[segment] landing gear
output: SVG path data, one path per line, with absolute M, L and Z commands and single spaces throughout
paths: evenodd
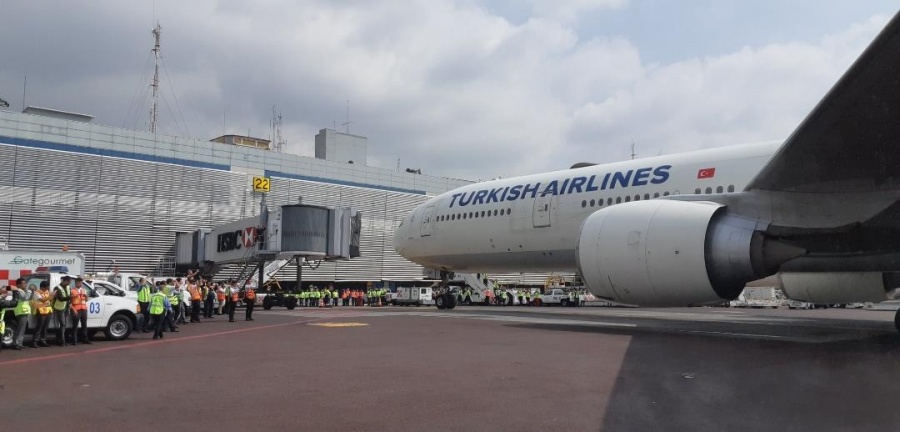
M 453 292 L 449 286 L 449 273 L 445 271 L 441 271 L 441 281 L 435 297 L 435 305 L 440 309 L 451 309 L 456 308 L 458 292 Z

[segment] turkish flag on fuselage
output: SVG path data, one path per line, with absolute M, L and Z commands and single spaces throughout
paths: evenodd
M 715 168 L 713 167 L 711 168 L 704 168 L 699 170 L 698 173 L 697 177 L 698 179 L 702 179 L 711 178 L 715 176 Z

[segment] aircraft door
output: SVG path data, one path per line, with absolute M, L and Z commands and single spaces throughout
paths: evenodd
M 544 196 L 535 198 L 533 210 L 533 228 L 547 227 L 551 227 L 551 211 L 553 195 Z
M 424 209 L 421 222 L 421 226 L 420 233 L 422 237 L 429 236 L 432 234 L 433 216 L 434 206 L 429 206 Z

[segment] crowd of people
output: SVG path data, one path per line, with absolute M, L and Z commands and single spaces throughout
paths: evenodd
M 5 292 L 0 294 L 0 308 L 11 308 L 16 323 L 13 339 L 12 349 L 19 350 L 25 348 L 25 334 L 30 316 L 34 314 L 36 323 L 33 329 L 31 347 L 35 348 L 51 346 L 46 337 L 51 320 L 57 325 L 55 344 L 60 346 L 79 344 L 91 344 L 90 335 L 87 329 L 88 299 L 89 295 L 84 285 L 84 280 L 80 277 L 63 276 L 60 285 L 51 290 L 49 282 L 43 280 L 39 286 L 25 286 L 26 281 L 23 277 L 17 279 L 14 286 L 6 288 Z M 5 321 L 0 326 L 5 332 Z
M 87 328 L 89 292 L 85 287 L 83 277 L 63 275 L 60 279 L 59 285 L 51 289 L 49 281 L 42 281 L 39 286 L 25 286 L 26 279 L 18 278 L 13 287 L 4 287 L 0 292 L 0 308 L 14 315 L 11 321 L 15 323 L 11 347 L 14 350 L 52 346 L 46 337 L 51 321 L 56 324 L 54 344 L 60 346 L 83 344 L 91 344 L 91 333 Z M 201 322 L 201 314 L 205 320 L 217 315 L 227 315 L 230 322 L 234 322 L 237 306 L 242 302 L 245 306 L 245 320 L 254 321 L 253 313 L 257 295 L 253 287 L 239 287 L 236 281 L 214 283 L 191 272 L 186 278 L 172 278 L 154 283 L 145 278 L 140 279 L 135 288 L 142 318 L 136 330 L 142 333 L 154 332 L 153 339 L 163 338 L 163 331 L 177 332 L 180 325 Z M 26 345 L 25 337 L 28 327 L 32 330 L 31 343 Z M 0 335 L 5 332 L 6 319 L 0 321 Z M 30 316 L 34 316 L 33 325 L 29 325 Z
M 250 286 L 240 287 L 234 279 L 224 282 L 213 282 L 190 272 L 186 278 L 177 277 L 151 283 L 147 278 L 141 278 L 133 288 L 138 292 L 138 302 L 143 316 L 142 325 L 139 331 L 143 333 L 154 331 L 153 339 L 163 338 L 163 331 L 178 332 L 180 324 L 201 323 L 201 313 L 204 319 L 211 319 L 218 315 L 227 315 L 230 322 L 234 322 L 237 306 L 242 302 L 245 306 L 245 321 L 254 321 L 253 314 L 256 302 L 256 290 Z

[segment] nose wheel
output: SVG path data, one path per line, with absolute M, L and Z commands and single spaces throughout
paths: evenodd
M 438 291 L 434 300 L 438 309 L 452 309 L 456 307 L 457 303 L 457 294 L 452 292 L 449 286 L 449 273 L 442 270 L 440 274 L 441 276 L 441 280 Z

